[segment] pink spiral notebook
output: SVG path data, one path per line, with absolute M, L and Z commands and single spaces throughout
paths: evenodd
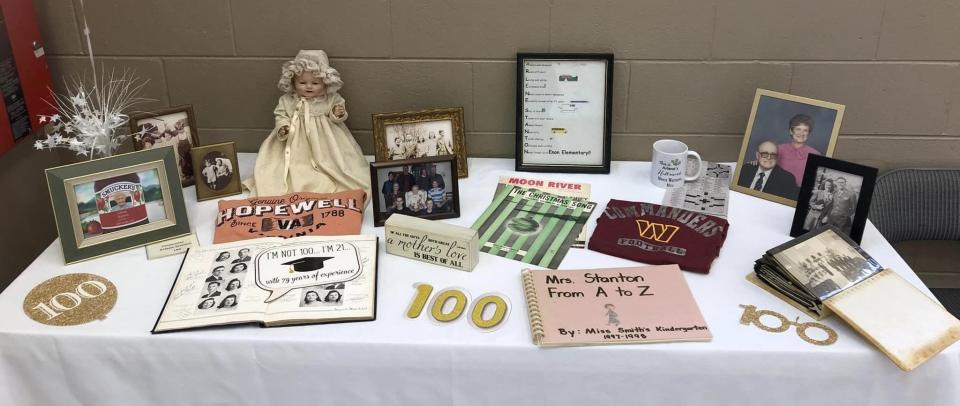
M 522 277 L 534 344 L 541 346 L 567 346 L 645 343 L 680 341 L 710 341 L 712 336 L 678 266 L 674 265 L 572 270 L 522 270 Z

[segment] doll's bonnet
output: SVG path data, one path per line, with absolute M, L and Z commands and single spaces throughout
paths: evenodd
M 300 50 L 294 59 L 283 64 L 281 78 L 278 86 L 283 92 L 290 93 L 294 92 L 289 82 L 296 76 L 300 74 L 304 71 L 310 71 L 318 73 L 326 86 L 328 94 L 337 92 L 341 88 L 343 84 L 338 71 L 330 66 L 327 54 L 321 50 Z

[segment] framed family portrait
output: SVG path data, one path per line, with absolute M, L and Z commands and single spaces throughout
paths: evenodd
M 197 200 L 201 201 L 238 194 L 242 193 L 236 151 L 234 142 L 228 142 L 192 148 L 191 153 L 196 189 Z
M 46 176 L 54 214 L 65 262 L 69 264 L 156 242 L 189 234 L 190 230 L 183 197 L 174 147 L 163 147 L 47 169 Z
M 194 112 L 192 105 L 183 105 L 159 111 L 142 113 L 131 116 L 129 122 L 131 134 L 135 134 L 133 138 L 134 150 L 138 151 L 152 149 L 167 146 L 174 146 L 179 170 L 178 175 L 183 187 L 194 185 L 194 173 L 192 165 L 191 148 L 200 146 Z
M 610 173 L 612 86 L 614 58 L 613 54 L 527 53 L 517 53 L 516 125 L 516 171 L 549 172 Z
M 812 155 L 832 156 L 844 113 L 843 105 L 761 89 L 757 89 L 755 98 L 737 163 L 732 190 L 795 207 L 808 158 Z
M 460 217 L 459 195 L 457 169 L 459 160 L 453 155 L 371 163 L 371 181 L 373 193 L 374 224 L 382 227 L 391 214 L 398 213 L 428 219 L 438 219 Z
M 863 234 L 878 170 L 874 168 L 832 158 L 815 155 L 811 155 L 808 159 L 799 195 L 790 235 L 795 237 L 811 231 L 832 226 L 859 244 Z
M 376 161 L 391 161 L 450 155 L 457 156 L 458 177 L 468 177 L 467 158 L 464 138 L 463 107 L 455 107 L 406 112 L 373 114 L 373 133 L 376 157 Z

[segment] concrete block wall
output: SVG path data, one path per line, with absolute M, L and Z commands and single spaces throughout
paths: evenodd
M 613 123 L 615 160 L 646 160 L 654 140 L 668 137 L 683 140 L 711 161 L 735 161 L 757 87 L 845 104 L 847 108 L 835 156 L 878 167 L 960 167 L 960 23 L 960 2 L 953 0 L 723 0 L 163 0 L 85 0 L 85 13 L 97 61 L 109 69 L 132 69 L 150 81 L 143 95 L 156 100 L 140 107 L 147 110 L 182 104 L 194 104 L 202 144 L 235 140 L 242 151 L 255 151 L 272 126 L 280 65 L 302 49 L 324 49 L 347 83 L 342 90 L 350 115 L 348 124 L 366 152 L 373 154 L 371 113 L 463 105 L 470 156 L 514 157 L 515 53 L 520 52 L 613 52 L 615 56 Z M 88 71 L 82 34 L 83 21 L 78 0 L 34 0 L 54 82 L 59 87 L 64 77 Z M 56 236 L 52 221 L 22 225 L 17 219 L 50 218 L 47 205 L 32 205 L 0 224 L 6 229 L 30 228 L 30 247 L 4 239 L 0 252 L 14 266 L 0 273 L 0 288 Z M 26 144 L 0 158 L 0 184 L 19 185 L 25 178 L 42 182 L 42 170 L 65 160 L 52 153 L 35 159 Z M 44 185 L 40 182 L 24 201 L 48 201 Z
M 760 1 L 648 0 L 355 0 L 351 1 L 305 0 L 177 0 L 155 1 L 87 0 L 86 14 L 97 59 L 109 67 L 130 67 L 151 81 L 146 95 L 157 100 L 149 108 L 181 104 L 194 104 L 202 144 L 235 140 L 243 151 L 255 151 L 270 129 L 280 64 L 301 49 L 325 49 L 347 84 L 341 89 L 351 116 L 347 123 L 367 153 L 372 153 L 371 113 L 463 105 L 470 156 L 513 157 L 514 139 L 515 52 L 614 52 L 616 60 L 613 122 L 615 159 L 649 160 L 651 142 L 664 137 L 682 139 L 710 160 L 735 160 L 757 86 L 847 105 L 836 156 L 885 169 L 908 166 L 957 166 L 960 149 L 960 65 L 960 3 L 947 0 Z M 79 1 L 35 0 L 55 77 L 81 71 L 84 65 Z

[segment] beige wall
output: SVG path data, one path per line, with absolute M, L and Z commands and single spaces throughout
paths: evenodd
M 761 87 L 844 104 L 848 106 L 835 156 L 886 169 L 904 166 L 960 166 L 960 6 L 957 1 L 899 0 L 804 1 L 786 0 L 723 1 L 687 0 L 328 0 L 88 0 L 86 14 L 97 59 L 108 67 L 131 68 L 150 81 L 145 95 L 158 100 L 143 109 L 182 104 L 194 104 L 202 143 L 236 141 L 243 150 L 254 152 L 271 127 L 280 64 L 302 48 L 327 50 L 346 83 L 342 91 L 350 113 L 348 124 L 367 153 L 372 153 L 371 113 L 447 106 L 464 106 L 469 155 L 512 157 L 514 141 L 515 52 L 614 52 L 616 59 L 613 122 L 615 159 L 648 159 L 651 142 L 662 137 L 681 138 L 709 160 L 735 160 L 756 88 Z M 85 69 L 78 0 L 35 0 L 54 81 Z M 24 162 L 35 174 L 49 161 Z M 35 205 L 32 216 L 47 216 L 47 206 Z M 9 181 L 19 174 L 4 170 L 0 181 Z M 13 157 L 3 156 L 0 166 L 7 168 Z
M 367 153 L 372 153 L 371 113 L 457 105 L 465 108 L 468 153 L 472 156 L 513 157 L 514 129 L 515 53 L 519 51 L 615 52 L 614 159 L 648 159 L 651 141 L 668 136 L 683 139 L 711 160 L 735 160 L 757 86 L 848 105 L 835 156 L 885 168 L 904 166 L 957 166 L 960 147 L 960 5 L 957 1 L 875 0 L 832 1 L 576 0 L 383 0 L 320 1 L 316 0 L 177 0 L 155 1 L 98 0 L 85 2 L 95 51 L 108 66 L 130 67 L 151 80 L 148 96 L 160 100 L 154 105 L 194 104 L 202 143 L 236 140 L 243 150 L 254 151 L 272 126 L 271 113 L 279 93 L 275 86 L 281 64 L 302 48 L 325 49 L 347 84 L 342 90 L 350 113 L 348 124 Z M 54 74 L 77 72 L 83 65 L 77 1 L 37 0 Z

